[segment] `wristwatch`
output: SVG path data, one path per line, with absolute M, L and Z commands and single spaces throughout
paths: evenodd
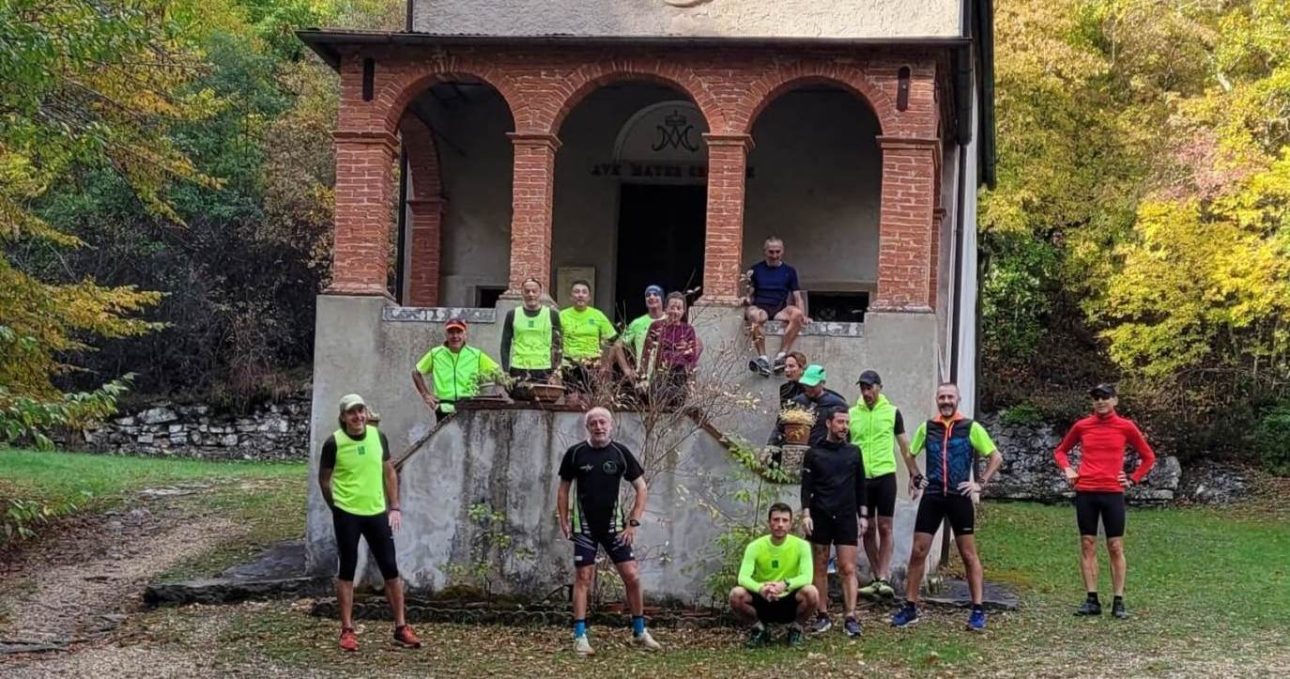
M 638 527 L 641 525 L 640 521 L 639 521 L 635 519 L 630 519 L 627 524 L 631 527 Z

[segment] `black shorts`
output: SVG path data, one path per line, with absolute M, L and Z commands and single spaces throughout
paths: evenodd
M 1097 536 L 1098 530 L 1099 518 L 1104 529 L 1107 538 L 1119 538 L 1124 535 L 1126 520 L 1125 495 L 1119 492 L 1092 492 L 1078 491 L 1074 498 L 1078 528 L 1081 536 Z
M 915 532 L 933 534 L 939 529 L 944 519 L 948 518 L 952 530 L 956 537 L 966 536 L 974 533 L 975 510 L 970 497 L 961 495 L 925 494 L 920 501 L 915 522 Z
M 575 567 L 594 566 L 599 547 L 603 547 L 612 562 L 616 564 L 635 560 L 631 545 L 622 544 L 618 540 L 618 534 L 615 530 L 596 531 L 589 530 L 580 532 L 575 532 L 573 536 L 574 546 L 574 557 Z
M 866 505 L 870 517 L 892 517 L 894 514 L 897 492 L 896 476 L 894 472 L 866 480 Z
M 778 624 L 787 624 L 797 621 L 797 606 L 796 591 L 787 593 L 773 601 L 767 600 L 757 592 L 750 592 L 753 607 L 756 611 L 758 620 L 763 623 Z
M 332 507 L 333 523 L 339 559 L 337 578 L 342 581 L 353 581 L 356 573 L 359 540 L 361 536 L 365 539 L 384 579 L 388 581 L 399 577 L 393 535 L 387 512 L 369 516 L 362 516 L 349 513 L 337 507 Z
M 767 313 L 767 321 L 774 321 L 777 314 L 787 308 L 788 304 L 785 302 L 777 305 L 757 304 L 753 305 Z
M 843 515 L 832 515 L 825 513 L 818 513 L 812 508 L 811 515 L 813 530 L 808 539 L 811 544 L 825 546 L 831 545 L 856 546 L 859 538 L 858 517 L 853 514 Z

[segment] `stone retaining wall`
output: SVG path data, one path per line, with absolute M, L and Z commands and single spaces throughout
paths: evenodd
M 1064 501 L 1074 495 L 1053 458 L 1053 453 L 1060 441 L 1062 433 L 1045 424 L 1002 424 L 998 414 L 986 414 L 979 418 L 1004 456 L 1004 463 L 996 479 L 987 486 L 984 496 L 992 498 L 1053 502 Z M 1131 489 L 1127 497 L 1131 504 L 1157 504 L 1172 502 L 1178 492 L 1182 471 L 1178 458 L 1157 452 L 1158 458 L 1155 466 L 1142 484 Z M 1126 457 L 1125 467 L 1128 472 L 1138 465 L 1138 456 L 1131 452 Z M 1071 455 L 1072 464 L 1078 462 L 1080 453 L 1078 449 Z
M 245 416 L 218 414 L 206 405 L 177 405 L 167 401 L 157 401 L 133 412 L 123 412 L 100 427 L 79 432 L 80 436 L 65 436 L 58 442 L 68 448 L 110 453 L 185 457 L 207 459 L 272 460 L 308 460 L 310 401 L 308 394 L 290 397 L 278 403 L 264 404 Z

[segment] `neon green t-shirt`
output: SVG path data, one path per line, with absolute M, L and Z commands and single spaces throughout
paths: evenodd
M 588 307 L 580 311 L 573 306 L 560 311 L 560 319 L 564 357 L 570 359 L 581 359 L 596 358 L 601 355 L 601 343 L 614 339 L 617 334 L 608 318 L 600 311 L 592 307 Z
M 792 592 L 812 582 L 813 572 L 811 551 L 807 541 L 790 533 L 780 545 L 773 544 L 770 535 L 765 535 L 751 542 L 746 548 L 738 577 L 738 584 L 752 593 L 757 593 L 765 583 L 788 581 L 788 592 Z
M 631 321 L 622 335 L 622 340 L 632 346 L 636 360 L 638 360 L 642 354 L 644 345 L 650 326 L 656 320 L 660 320 L 652 317 L 647 313 Z

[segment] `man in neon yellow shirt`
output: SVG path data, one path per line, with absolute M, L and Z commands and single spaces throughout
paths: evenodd
M 788 642 L 789 646 L 800 646 L 803 638 L 803 625 L 816 609 L 819 597 L 818 589 L 812 584 L 813 570 L 811 551 L 806 541 L 790 533 L 792 525 L 792 509 L 785 503 L 775 503 L 769 508 L 768 519 L 770 534 L 756 539 L 746 547 L 738 578 L 738 585 L 730 591 L 730 605 L 736 617 L 753 625 L 746 646 L 753 648 L 766 645 L 771 638 L 765 624 L 789 624 Z
M 863 536 L 863 544 L 873 579 L 871 583 L 860 589 L 860 594 L 868 599 L 893 598 L 895 593 L 888 581 L 893 544 L 893 519 L 897 493 L 896 470 L 896 444 L 904 456 L 911 456 L 910 442 L 900 410 L 881 394 L 882 388 L 881 378 L 875 370 L 864 370 L 858 380 L 862 398 L 850 410 L 850 442 L 861 449 L 866 475 L 865 495 L 868 515 L 877 519 L 870 522 Z
M 356 394 L 348 394 L 340 400 L 339 428 L 325 442 L 321 451 L 318 479 L 323 498 L 331 509 L 339 562 L 336 584 L 337 600 L 342 626 L 339 643 L 342 650 L 352 652 L 359 648 L 352 620 L 353 592 L 360 538 L 365 539 L 384 580 L 384 589 L 394 617 L 394 643 L 417 649 L 422 644 L 405 620 L 403 584 L 398 571 L 393 533 L 401 527 L 397 473 L 390 458 L 388 443 L 383 433 L 369 423 L 369 412 L 363 398 Z
M 564 381 L 575 401 L 581 399 L 578 395 L 591 393 L 594 385 L 592 375 L 604 369 L 602 359 L 610 342 L 618 335 L 612 324 L 602 312 L 590 305 L 591 296 L 590 283 L 585 280 L 576 280 L 571 287 L 572 306 L 560 311 L 559 315 L 562 335 L 565 377 Z
M 648 373 L 648 367 L 639 365 L 648 331 L 653 322 L 664 318 L 665 314 L 663 306 L 664 289 L 657 285 L 651 285 L 646 288 L 645 295 L 646 313 L 631 321 L 614 345 L 614 358 L 624 377 L 630 382 L 635 382 L 638 372 Z M 628 356 L 628 347 L 632 352 Z
M 467 323 L 460 319 L 450 319 L 445 325 L 446 340 L 442 345 L 431 348 L 417 363 L 412 374 L 414 386 L 427 406 L 435 413 L 437 421 L 454 412 L 457 401 L 474 397 L 478 394 L 480 384 L 490 380 L 501 374 L 501 367 L 481 350 L 466 345 Z M 425 379 L 429 376 L 434 389 L 428 388 Z

